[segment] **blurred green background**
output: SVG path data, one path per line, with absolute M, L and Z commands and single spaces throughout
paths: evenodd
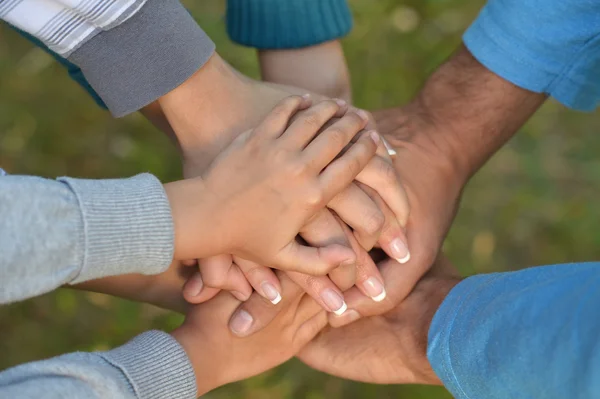
M 465 274 L 515 269 L 535 265 L 597 259 L 600 251 L 599 212 L 596 192 L 600 186 L 600 136 L 600 115 L 576 113 L 550 101 L 503 150 L 499 152 L 469 184 L 461 209 L 446 245 L 449 256 Z M 0 26 L 0 165 L 9 172 L 54 177 L 58 175 L 98 178 L 129 176 L 142 171 L 151 171 L 165 181 L 180 177 L 179 160 L 169 141 L 138 114 L 117 120 L 98 108 L 50 57 L 4 26 Z M 402 104 L 409 100 L 432 70 L 450 54 L 460 41 L 460 35 L 477 13 L 484 0 L 350 0 L 355 16 L 355 28 L 344 44 L 353 79 L 354 99 L 358 106 L 374 109 Z M 101 295 L 60 290 L 51 294 L 18 304 L 0 308 L 0 370 L 20 363 L 75 350 L 100 350 L 119 345 L 136 334 L 150 328 L 171 328 L 181 321 L 180 317 L 158 309 Z M 417 398 L 438 399 L 451 397 L 442 388 L 376 386 L 345 381 L 312 371 L 295 360 L 283 366 L 256 378 L 220 389 L 206 397 L 275 398 Z M 184 2 L 216 43 L 220 54 L 245 74 L 258 78 L 255 51 L 229 43 L 223 22 L 224 2 L 215 0 Z

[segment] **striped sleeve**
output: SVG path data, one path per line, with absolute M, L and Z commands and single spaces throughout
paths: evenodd
M 74 1 L 63 0 L 55 1 L 33 0 L 2 0 L 0 4 L 0 18 L 40 39 L 46 46 L 63 57 L 67 57 L 80 46 L 100 32 L 108 30 L 120 24 L 136 13 L 144 4 L 147 0 L 82 0 L 76 5 L 71 5 Z
M 119 117 L 136 111 L 151 103 L 180 85 L 201 68 L 214 55 L 215 45 L 178 0 L 0 0 L 0 17 L 17 28 L 32 35 L 52 51 L 65 59 L 80 70 L 88 83 L 115 117 Z

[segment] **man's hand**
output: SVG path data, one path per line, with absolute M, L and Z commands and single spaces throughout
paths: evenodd
M 298 357 L 311 367 L 336 376 L 363 382 L 385 384 L 426 384 L 437 385 L 441 384 L 431 368 L 426 355 L 428 331 L 435 312 L 453 287 L 460 282 L 457 271 L 444 259 L 440 259 L 403 302 L 392 310 L 380 316 L 371 316 L 344 327 L 336 329 L 327 327 L 299 353 Z M 382 266 L 392 261 L 386 260 Z

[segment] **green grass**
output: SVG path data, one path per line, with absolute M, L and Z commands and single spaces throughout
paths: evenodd
M 446 244 L 448 255 L 464 273 L 511 270 L 534 265 L 598 259 L 600 250 L 598 191 L 600 184 L 600 163 L 596 157 L 600 152 L 600 115 L 575 113 L 550 101 L 501 152 L 497 154 L 469 184 L 460 212 Z M 137 114 L 116 120 L 98 108 L 52 59 L 5 27 L 0 27 L 0 165 L 12 173 L 31 174 L 53 177 L 60 175 L 100 178 L 126 176 L 147 170 L 166 180 L 180 177 L 180 162 L 168 140 Z M 460 34 L 474 17 L 483 0 L 352 0 L 356 27 L 344 43 L 353 78 L 354 96 L 357 105 L 372 109 L 402 104 L 409 100 L 432 70 L 449 55 L 460 41 Z M 0 369 L 24 362 L 75 350 L 96 350 L 110 348 L 149 328 L 172 328 L 181 317 L 150 307 L 99 295 L 60 290 L 52 294 L 0 309 Z M 422 387 L 378 386 L 348 382 L 312 371 L 293 361 L 257 378 L 220 389 L 207 397 L 263 398 L 268 397 L 322 399 L 375 397 L 382 398 L 438 399 L 451 397 L 442 389 Z M 222 1 L 185 2 L 216 43 L 220 53 L 242 72 L 257 78 L 258 70 L 254 51 L 231 44 L 227 39 L 222 21 L 224 6 Z

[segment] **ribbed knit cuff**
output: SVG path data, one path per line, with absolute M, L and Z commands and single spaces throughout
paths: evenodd
M 336 39 L 344 36 L 352 29 L 352 15 L 346 0 L 228 0 L 227 17 L 227 30 L 231 39 L 236 42 L 244 45 L 261 49 L 287 49 L 305 47 Z
M 156 274 L 165 271 L 171 263 L 174 249 L 174 232 L 170 206 L 162 185 L 157 178 L 149 174 L 143 174 L 127 179 L 115 179 L 93 180 L 66 178 L 58 179 L 67 184 L 76 195 L 81 209 L 84 229 L 84 260 L 80 274 L 71 282 L 74 284 L 97 278 L 131 273 Z
M 197 399 L 196 381 L 194 371 L 187 355 L 179 343 L 170 335 L 161 331 L 148 331 L 136 337 L 121 347 L 99 354 L 105 359 L 124 373 L 137 397 L 141 399 L 165 399 L 169 398 L 186 399 Z
M 179 86 L 204 65 L 214 53 L 215 46 L 211 39 L 206 35 L 178 0 L 149 0 L 146 4 L 134 15 L 122 24 L 95 36 L 70 55 L 68 60 L 80 67 L 88 82 L 99 95 L 116 118 L 138 110 Z

